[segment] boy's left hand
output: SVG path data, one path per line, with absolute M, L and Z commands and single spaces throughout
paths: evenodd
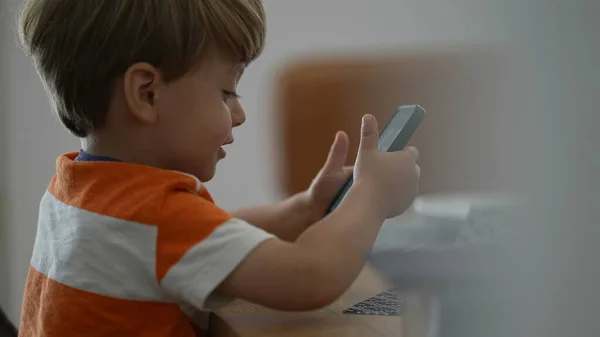
M 349 140 L 346 132 L 338 132 L 333 143 L 326 161 L 323 167 L 314 179 L 306 193 L 310 204 L 312 222 L 316 222 L 323 217 L 339 191 L 351 176 L 353 170 L 353 166 L 345 166 L 349 147 Z

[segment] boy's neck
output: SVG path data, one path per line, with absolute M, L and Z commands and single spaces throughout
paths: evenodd
M 156 167 L 161 167 L 160 163 L 154 158 L 153 158 L 151 149 L 144 146 L 137 146 L 138 144 L 130 139 L 125 140 L 115 135 L 110 135 L 95 133 L 92 135 L 81 139 L 81 147 L 84 152 L 90 155 L 106 157 L 112 158 L 120 161 Z

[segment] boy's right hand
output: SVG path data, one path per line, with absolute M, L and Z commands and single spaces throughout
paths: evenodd
M 418 192 L 418 185 L 420 173 L 420 169 L 416 162 L 419 156 L 417 149 L 413 147 L 406 147 L 403 151 L 393 152 L 382 152 L 378 150 L 379 131 L 376 119 L 371 115 L 365 115 L 362 120 L 361 139 L 354 170 L 355 186 L 363 186 L 372 195 L 373 207 L 380 207 L 386 218 L 392 218 L 405 212 L 411 205 Z

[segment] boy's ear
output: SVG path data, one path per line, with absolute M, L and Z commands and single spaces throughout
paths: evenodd
M 124 76 L 124 97 L 130 112 L 135 119 L 144 124 L 152 124 L 156 122 L 158 118 L 158 112 L 155 108 L 155 104 L 158 94 L 159 88 L 162 83 L 161 72 L 153 66 L 147 63 L 136 63 L 128 69 Z

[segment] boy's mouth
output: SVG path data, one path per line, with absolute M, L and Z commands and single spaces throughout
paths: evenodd
M 218 154 L 221 159 L 226 157 L 226 151 L 221 147 L 218 152 Z M 232 139 L 223 143 L 223 146 L 232 144 L 235 141 Z

